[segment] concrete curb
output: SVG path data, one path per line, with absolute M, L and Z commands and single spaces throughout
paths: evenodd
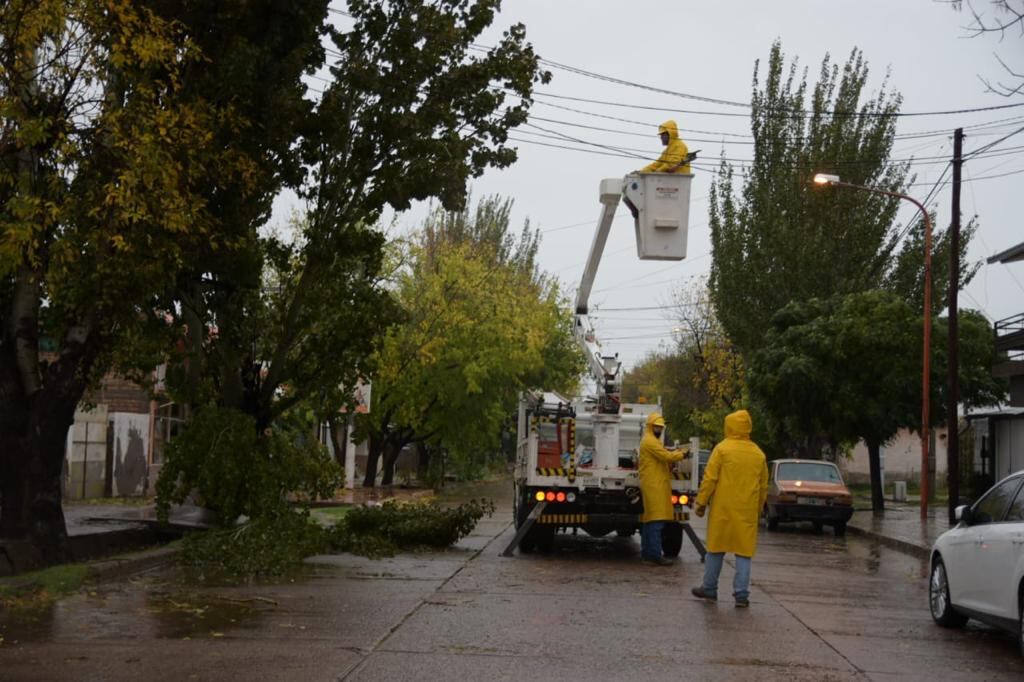
M 886 546 L 917 558 L 926 560 L 930 557 L 931 549 L 912 542 L 884 535 L 875 531 L 865 529 L 851 524 L 847 524 L 847 531 L 857 535 L 875 540 Z
M 120 579 L 143 572 L 167 566 L 174 562 L 181 550 L 180 546 L 170 545 L 147 550 L 116 558 L 95 561 L 88 564 L 88 570 L 87 579 L 94 582 L 106 582 Z

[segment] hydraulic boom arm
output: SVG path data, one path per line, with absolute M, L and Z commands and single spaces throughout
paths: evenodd
M 575 302 L 575 335 L 586 356 L 591 373 L 598 384 L 600 411 L 606 410 L 617 412 L 621 388 L 620 363 L 616 356 L 603 356 L 588 314 L 588 304 L 591 291 L 621 196 L 622 179 L 603 179 L 600 188 L 600 199 L 602 207 L 597 228 Z

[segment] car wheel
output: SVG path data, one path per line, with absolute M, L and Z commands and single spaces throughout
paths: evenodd
M 942 627 L 953 628 L 962 627 L 969 619 L 955 610 L 951 602 L 949 589 L 948 576 L 942 559 L 937 556 L 933 561 L 929 583 L 929 604 L 932 617 L 935 622 Z
M 822 522 L 818 521 L 817 521 L 812 522 L 812 523 L 814 531 L 816 534 L 820 534 L 823 530 L 823 526 Z
M 766 522 L 766 526 L 768 530 L 773 531 L 777 530 L 779 525 L 779 519 L 777 515 L 773 515 L 770 507 L 766 506 L 765 513 Z
M 664 525 L 662 529 L 662 545 L 663 555 L 668 558 L 674 558 L 678 556 L 682 548 L 683 534 L 683 529 L 681 524 L 673 522 L 669 522 Z
M 834 533 L 835 537 L 841 537 L 845 536 L 847 528 L 846 522 L 838 522 L 833 525 Z

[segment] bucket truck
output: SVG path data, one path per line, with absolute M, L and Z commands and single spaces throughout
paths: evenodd
M 531 392 L 522 396 L 518 412 L 514 515 L 517 533 L 503 554 L 510 557 L 517 545 L 521 552 L 551 548 L 557 530 L 583 531 L 597 538 L 614 532 L 621 536 L 631 536 L 639 529 L 642 506 L 638 473 L 638 450 L 648 416 L 661 410 L 659 405 L 621 403 L 622 372 L 618 356 L 603 353 L 588 311 L 590 294 L 619 203 L 624 202 L 632 213 L 639 259 L 681 261 L 686 254 L 691 175 L 671 173 L 636 173 L 600 182 L 601 213 L 575 303 L 575 336 L 586 357 L 589 372 L 597 387 L 595 396 L 568 398 L 552 392 Z M 675 520 L 664 525 L 663 546 L 666 556 L 678 556 L 685 532 L 704 559 L 704 547 L 687 523 L 695 493 L 690 481 L 696 481 L 697 457 L 687 458 L 674 470 L 671 494 Z M 692 440 L 689 451 L 696 452 L 699 445 Z

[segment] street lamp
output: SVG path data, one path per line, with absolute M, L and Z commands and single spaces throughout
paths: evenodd
M 931 253 L 932 227 L 930 217 L 924 205 L 917 200 L 905 194 L 843 182 L 838 175 L 818 173 L 813 178 L 814 184 L 850 188 L 897 198 L 908 201 L 915 205 L 921 213 L 925 223 L 924 246 L 924 283 L 922 403 L 921 448 L 922 456 L 921 479 L 921 505 L 920 510 L 922 522 L 927 519 L 928 497 L 929 493 L 928 476 L 929 469 L 930 399 L 931 294 L 932 285 L 931 268 Z

